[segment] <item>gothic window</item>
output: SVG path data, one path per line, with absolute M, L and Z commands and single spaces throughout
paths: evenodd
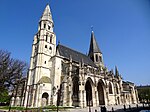
M 48 36 L 46 34 L 46 43 L 47 41 Z
M 52 34 L 50 38 L 50 43 L 52 43 Z
M 50 45 L 49 50 L 52 50 L 52 47 Z
M 112 88 L 112 84 L 110 82 L 109 84 L 109 94 L 113 94 Z
M 48 30 L 50 30 L 50 26 L 48 24 Z
M 96 62 L 98 62 L 98 55 L 96 53 Z
M 47 48 L 47 45 L 45 45 L 45 48 Z
M 46 64 L 46 60 L 44 63 Z
M 44 28 L 46 28 L 46 24 L 44 24 Z

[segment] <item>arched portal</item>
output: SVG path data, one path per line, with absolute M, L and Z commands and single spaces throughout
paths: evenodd
M 49 97 L 48 92 L 47 94 L 46 92 L 42 94 L 42 106 L 44 106 L 48 105 L 48 99 Z
M 77 77 L 75 77 L 72 79 L 73 83 L 73 89 L 72 87 L 73 91 L 72 98 L 73 104 L 72 105 L 76 107 L 79 106 L 79 78 Z
M 97 90 L 98 90 L 99 104 L 100 105 L 105 105 L 104 92 L 104 85 L 102 81 L 100 80 L 98 83 Z
M 88 105 L 93 106 L 92 97 L 92 87 L 90 82 L 89 79 L 86 83 L 85 87 L 86 93 L 86 98 L 87 106 L 90 106 Z

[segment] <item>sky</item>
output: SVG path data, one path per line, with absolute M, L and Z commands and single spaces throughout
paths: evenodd
M 54 23 L 54 31 L 56 35 L 57 40 L 62 44 L 85 54 L 88 53 L 90 42 L 91 30 L 91 26 L 93 26 L 93 30 L 98 44 L 103 54 L 104 64 L 109 70 L 113 69 L 117 66 L 120 74 L 121 74 L 124 80 L 133 82 L 137 85 L 146 85 L 150 84 L 150 0 L 0 0 L 0 49 L 10 51 L 12 57 L 19 60 L 26 61 L 29 65 L 32 48 L 33 37 L 36 33 L 38 28 L 38 23 L 41 16 L 47 3 L 50 5 L 53 19 Z

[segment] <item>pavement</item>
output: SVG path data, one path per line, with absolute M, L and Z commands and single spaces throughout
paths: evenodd
M 86 108 L 76 108 L 65 110 L 64 111 L 62 110 L 58 112 L 102 112 L 101 109 L 101 107 L 89 107 L 91 108 L 88 107 Z M 113 105 L 109 106 L 106 106 L 106 108 L 107 112 L 115 112 L 113 111 L 118 112 L 125 112 L 124 109 L 124 105 Z M 130 106 L 128 105 L 126 105 L 126 110 L 129 112 L 131 106 L 131 108 L 137 108 L 137 104 L 130 104 Z M 0 112 L 8 112 L 8 110 L 0 110 Z M 139 109 L 140 107 L 144 107 L 143 106 L 142 104 L 138 104 Z M 46 111 L 43 110 L 43 112 L 49 112 L 45 110 Z M 48 111 L 51 112 L 57 112 L 55 111 Z M 14 111 L 17 112 L 22 112 L 20 111 Z M 11 112 L 13 112 L 12 110 Z M 132 112 L 131 110 L 130 112 Z
M 90 108 L 86 108 L 80 109 L 81 108 L 69 109 L 71 110 L 67 112 L 89 112 L 90 109 L 91 111 L 92 112 L 101 112 L 100 109 L 101 111 L 101 107 L 92 107 L 89 109 Z M 111 106 L 106 106 L 106 110 L 111 112 L 112 111 L 112 107 L 114 111 L 120 112 L 124 112 L 123 109 L 124 109 L 124 105 L 113 105 Z M 131 107 L 132 108 L 136 108 L 137 106 L 136 104 L 130 104 L 130 106 L 129 108 L 129 105 L 126 105 L 126 109 L 129 109 Z M 139 104 L 138 103 L 138 107 L 142 107 L 142 104 Z

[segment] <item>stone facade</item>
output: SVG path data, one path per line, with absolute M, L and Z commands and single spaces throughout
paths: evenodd
M 72 49 L 60 44 L 56 45 L 56 36 L 53 31 L 54 25 L 52 18 L 52 16 L 49 5 L 47 5 L 44 11 L 40 20 L 37 34 L 35 34 L 32 47 L 32 52 L 28 77 L 26 89 L 25 88 L 26 93 L 24 97 L 25 99 L 23 106 L 33 107 L 37 107 L 51 105 L 57 105 L 59 100 L 59 105 L 66 106 L 70 106 L 81 107 L 83 108 L 88 106 L 111 105 L 128 104 L 137 103 L 138 100 L 134 84 L 129 82 L 124 82 L 116 67 L 115 72 L 108 70 L 104 65 L 102 52 L 100 50 L 93 32 L 93 30 L 91 34 L 91 39 L 89 52 L 88 56 Z

